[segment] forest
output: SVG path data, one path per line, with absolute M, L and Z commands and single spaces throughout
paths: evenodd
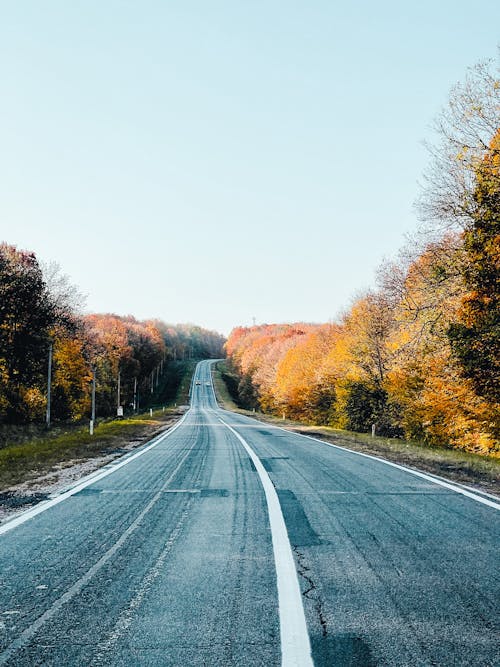
M 500 83 L 486 62 L 471 69 L 465 81 L 452 90 L 448 103 L 436 121 L 437 142 L 429 147 L 431 158 L 418 208 L 423 223 L 417 237 L 409 240 L 396 259 L 384 262 L 379 270 L 376 287 L 358 295 L 337 321 L 324 324 L 273 324 L 233 329 L 226 345 L 230 371 L 227 378 L 235 384 L 240 405 L 311 423 L 324 424 L 350 430 L 405 438 L 487 454 L 498 452 L 500 443 Z
M 112 314 L 80 314 L 82 297 L 56 264 L 43 265 L 33 252 L 25 251 L 3 242 L 0 246 L 0 424 L 21 424 L 46 421 L 49 367 L 51 372 L 51 405 L 50 416 L 52 421 L 77 421 L 90 417 L 92 385 L 95 376 L 95 404 L 97 417 L 116 415 L 118 402 L 123 405 L 125 412 L 139 409 L 150 395 L 169 363 L 179 360 L 221 357 L 225 338 L 219 334 L 194 325 L 170 325 L 158 320 L 139 321 L 131 316 L 124 317 Z
M 487 62 L 472 68 L 464 82 L 456 85 L 435 126 L 436 143 L 429 146 L 431 158 L 418 208 L 423 226 L 393 260 L 385 261 L 379 268 L 376 286 L 358 295 L 336 321 L 327 323 L 268 324 L 234 328 L 226 344 L 222 335 L 193 325 L 170 325 L 158 320 L 137 321 L 133 316 L 80 313 L 81 296 L 56 265 L 41 264 L 35 254 L 4 243 L 0 245 L 0 424 L 19 424 L 45 421 L 50 368 L 51 419 L 76 422 L 91 415 L 91 388 L 94 378 L 97 416 L 116 415 L 117 402 L 137 411 L 170 361 L 228 356 L 228 382 L 234 384 L 240 405 L 312 423 L 325 424 L 344 429 L 412 439 L 482 453 L 498 452 L 500 442 L 500 84 Z

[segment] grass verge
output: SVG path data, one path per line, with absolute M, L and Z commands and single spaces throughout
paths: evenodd
M 185 362 L 184 363 L 184 370 L 175 397 L 174 403 L 178 406 L 185 406 L 189 405 L 190 399 L 190 395 L 189 395 L 191 383 L 194 371 L 198 362 L 194 360 L 190 360 Z
M 459 450 L 431 446 L 421 442 L 381 437 L 341 430 L 330 427 L 306 424 L 288 419 L 283 420 L 274 416 L 242 409 L 237 406 L 224 380 L 225 367 L 223 361 L 214 365 L 213 374 L 214 385 L 218 402 L 222 407 L 292 431 L 317 438 L 345 448 L 383 458 L 405 466 L 427 472 L 454 481 L 473 486 L 483 491 L 500 495 L 500 458 L 475 454 Z
M 66 464 L 112 454 L 120 455 L 123 451 L 123 447 L 133 442 L 136 447 L 146 441 L 180 417 L 182 413 L 177 406 L 188 404 L 189 387 L 196 362 L 191 360 L 185 364 L 177 391 L 169 405 L 153 410 L 152 416 L 149 411 L 122 419 L 102 421 L 96 425 L 93 437 L 89 433 L 88 426 L 76 428 L 70 425 L 66 431 L 60 425 L 56 433 L 49 432 L 34 438 L 18 443 L 9 444 L 0 449 L 0 491 L 8 487 L 34 479 Z
M 219 361 L 212 365 L 212 377 L 216 396 L 220 406 L 228 410 L 251 414 L 246 411 L 239 408 L 232 396 L 224 379 L 226 371 L 225 361 Z

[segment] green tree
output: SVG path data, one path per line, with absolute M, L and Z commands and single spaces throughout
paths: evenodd
M 500 403 L 500 129 L 491 142 L 490 151 L 477 169 L 477 184 L 474 194 L 476 205 L 473 221 L 464 232 L 464 247 L 467 260 L 464 266 L 464 279 L 467 291 L 462 303 L 459 321 L 450 325 L 449 336 L 452 349 L 462 365 L 464 375 L 472 380 L 478 394 L 496 403 Z
M 29 404 L 40 404 L 40 396 L 34 396 L 33 392 L 41 386 L 47 362 L 47 354 L 51 329 L 56 323 L 56 313 L 45 283 L 38 261 L 33 253 L 18 250 L 12 245 L 0 244 L 0 366 L 2 370 L 4 393 L 2 418 L 7 421 L 19 422 L 31 417 Z M 29 402 L 23 399 L 29 395 Z
M 499 435 L 500 373 L 500 158 L 500 79 L 490 61 L 477 65 L 469 71 L 464 82 L 455 86 L 451 93 L 448 103 L 436 122 L 439 141 L 431 150 L 433 160 L 426 176 L 427 184 L 420 203 L 422 213 L 434 232 L 440 234 L 444 228 L 459 228 L 463 243 L 463 265 L 461 270 L 464 294 L 455 320 L 449 325 L 448 338 L 454 358 L 460 363 L 462 377 L 470 381 L 476 393 L 490 403 L 492 431 Z

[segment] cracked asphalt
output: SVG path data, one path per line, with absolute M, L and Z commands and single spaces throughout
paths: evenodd
M 209 362 L 202 362 L 197 369 L 190 412 L 176 431 L 140 457 L 61 502 L 0 536 L 0 665 L 70 665 L 265 666 L 281 665 L 280 622 L 272 541 L 264 493 L 254 465 L 235 436 L 216 419 L 219 413 L 249 444 L 261 460 L 276 489 L 295 558 L 314 661 L 316 666 L 433 665 L 498 665 L 498 560 L 499 530 L 497 510 L 398 469 L 217 408 L 211 388 Z

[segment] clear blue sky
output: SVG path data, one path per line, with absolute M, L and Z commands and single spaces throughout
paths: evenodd
M 233 325 L 293 320 L 326 321 L 336 316 L 355 292 L 374 284 L 374 271 L 384 256 L 393 255 L 418 223 L 412 206 L 427 156 L 420 142 L 430 136 L 429 125 L 446 100 L 450 89 L 477 60 L 496 56 L 500 32 L 500 3 L 492 1 L 351 2 L 319 1 L 158 0 L 0 1 L 0 239 L 34 251 L 44 260 L 55 260 L 88 297 L 88 310 L 193 322 L 228 333 Z

